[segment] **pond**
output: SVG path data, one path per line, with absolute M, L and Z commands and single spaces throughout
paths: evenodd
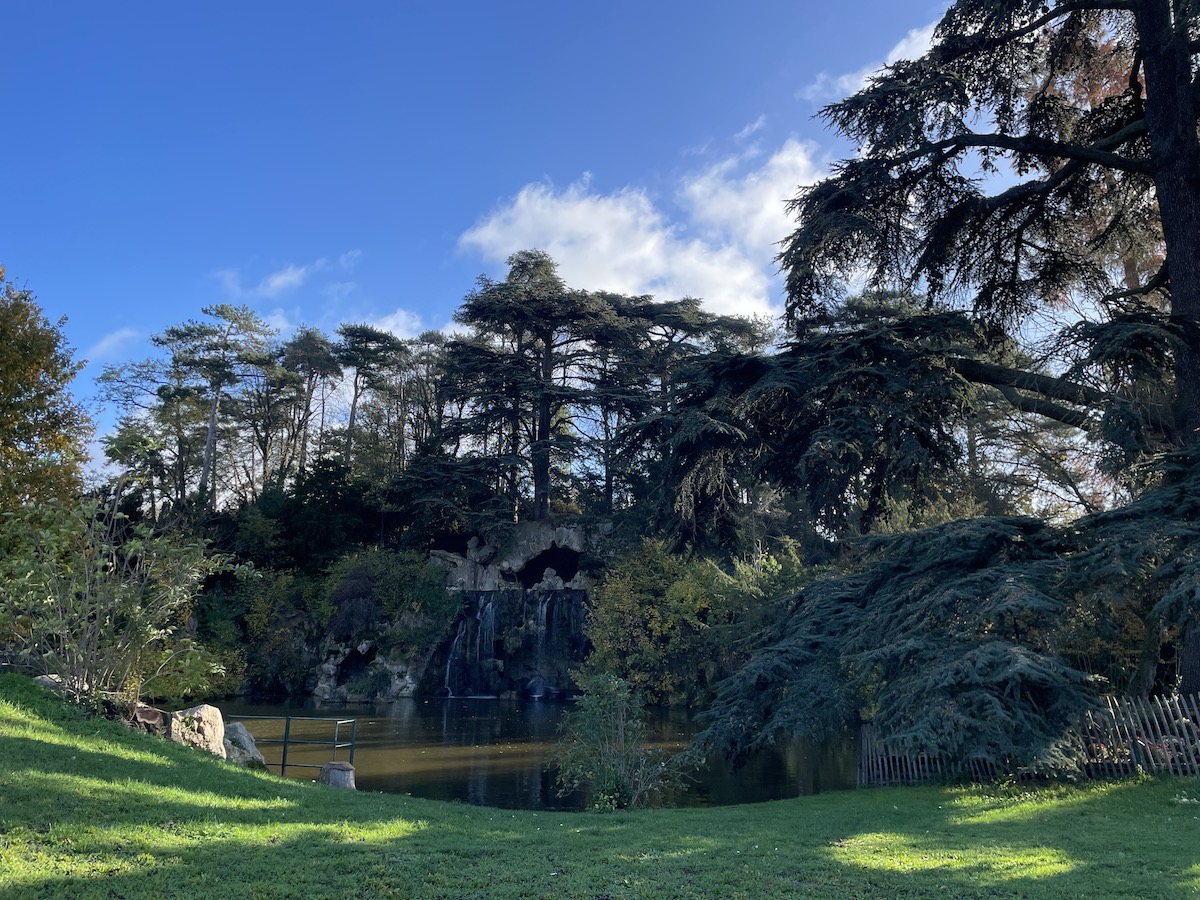
M 543 770 L 544 757 L 557 740 L 560 717 L 571 705 L 537 701 L 455 698 L 420 698 L 375 705 L 267 705 L 215 700 L 228 720 L 244 716 L 298 716 L 356 719 L 355 779 L 359 789 L 511 809 L 578 810 L 586 803 L 581 793 L 558 797 L 553 773 Z M 821 744 L 799 740 L 759 753 L 735 773 L 719 759 L 710 760 L 687 791 L 668 799 L 676 806 L 706 806 L 767 801 L 856 786 L 856 744 L 848 738 Z M 647 728 L 652 743 L 672 751 L 684 748 L 699 728 L 692 711 L 680 709 L 649 709 Z M 329 745 L 291 745 L 287 776 L 315 779 L 317 768 L 292 768 L 297 762 L 317 766 L 332 758 Z M 245 720 L 269 762 L 279 762 L 281 746 L 264 741 L 283 737 L 283 721 Z M 290 739 L 330 741 L 334 733 L 330 723 L 293 721 Z

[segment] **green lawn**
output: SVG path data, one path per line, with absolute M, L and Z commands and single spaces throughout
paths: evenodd
M 1151 780 L 1037 790 L 934 787 L 866 790 L 739 807 L 650 811 L 614 815 L 514 812 L 378 794 L 355 793 L 253 773 L 108 722 L 80 718 L 56 698 L 15 675 L 0 677 L 0 898 L 272 898 L 479 897 L 483 898 L 880 897 L 1170 898 L 1200 895 L 1200 802 L 1200 783 L 1194 780 Z

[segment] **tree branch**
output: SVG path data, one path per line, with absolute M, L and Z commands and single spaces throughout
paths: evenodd
M 995 385 L 1001 394 L 1017 410 L 1043 416 L 1080 429 L 1085 430 L 1092 424 L 1092 420 L 1086 413 L 1043 398 L 1026 395 L 1009 386 Z
M 954 357 L 947 360 L 949 366 L 969 381 L 990 385 L 999 388 L 1015 388 L 1034 393 L 1050 400 L 1095 407 L 1110 403 L 1113 398 L 1105 392 L 1060 377 L 1045 375 L 965 357 Z
M 890 170 L 927 157 L 941 156 L 943 161 L 956 155 L 955 149 L 961 147 L 989 147 L 1016 152 L 1025 152 L 1039 156 L 1050 156 L 1080 162 L 1088 162 L 1118 170 L 1150 175 L 1155 171 L 1150 159 L 1134 159 L 1112 152 L 1114 148 L 1148 133 L 1145 119 L 1136 119 L 1115 132 L 1088 145 L 1075 145 L 1028 135 L 1013 135 L 967 132 L 924 145 L 900 156 L 883 160 Z
M 1058 4 L 1043 15 L 1023 26 L 1001 34 L 978 40 L 964 39 L 949 51 L 935 57 L 938 64 L 955 60 L 966 54 L 985 52 L 1036 32 L 1059 19 L 1077 12 L 1090 11 L 1123 10 L 1132 12 L 1135 8 L 1135 0 L 1074 0 Z
M 1158 290 L 1169 286 L 1169 275 L 1167 263 L 1165 260 L 1153 276 L 1144 284 L 1136 288 L 1118 291 L 1107 294 L 1102 298 L 1106 303 L 1122 299 L 1144 296 Z

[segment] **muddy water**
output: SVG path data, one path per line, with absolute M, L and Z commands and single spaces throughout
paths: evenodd
M 561 715 L 570 705 L 531 701 L 430 698 L 375 705 L 314 706 L 252 705 L 216 700 L 227 718 L 250 715 L 352 718 L 356 720 L 355 771 L 357 788 L 512 809 L 581 809 L 586 799 L 582 795 L 557 796 L 553 774 L 543 770 L 544 757 L 556 740 Z M 852 787 L 855 783 L 856 751 L 852 741 L 848 740 L 819 744 L 799 740 L 760 754 L 734 774 L 719 760 L 711 760 L 687 792 L 671 798 L 675 806 L 705 806 L 766 801 Z M 672 750 L 682 749 L 699 728 L 692 711 L 673 709 L 650 709 L 648 730 L 654 743 Z M 289 745 L 288 777 L 316 778 L 317 768 L 296 768 L 297 762 L 318 766 L 332 757 L 328 744 Z M 280 762 L 281 746 L 267 741 L 282 737 L 282 721 L 244 720 L 270 762 Z M 330 741 L 334 736 L 331 724 L 293 720 L 290 740 Z M 342 725 L 339 738 L 348 740 L 349 726 Z M 347 759 L 348 750 L 342 749 L 337 758 Z

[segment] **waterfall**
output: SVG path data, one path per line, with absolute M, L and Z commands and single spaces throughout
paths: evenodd
M 453 664 L 456 658 L 458 649 L 466 630 L 466 620 L 460 620 L 458 630 L 450 648 L 447 658 L 444 685 L 448 697 L 454 697 L 451 681 L 451 673 Z
M 569 589 L 527 589 L 508 587 L 489 591 L 463 591 L 461 611 L 449 625 L 432 663 L 422 679 L 422 693 L 453 697 L 558 696 L 571 690 L 570 670 L 581 663 L 586 642 L 583 632 L 583 592 Z
M 553 596 L 549 591 L 539 594 L 536 617 L 536 661 L 540 673 L 544 659 L 545 644 L 547 629 L 548 608 Z
M 475 646 L 475 659 L 478 664 L 481 657 L 481 647 L 486 653 L 486 657 L 491 658 L 494 653 L 495 629 L 495 605 L 491 596 L 481 596 L 477 599 L 477 611 L 475 616 L 477 624 Z

